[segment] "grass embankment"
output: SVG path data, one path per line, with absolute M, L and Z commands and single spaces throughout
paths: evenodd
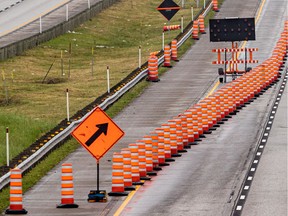
M 110 66 L 110 87 L 117 83 L 138 66 L 138 46 L 142 45 L 142 62 L 146 61 L 150 52 L 161 50 L 162 46 L 162 29 L 166 20 L 156 9 L 161 1 L 122 0 L 73 31 L 41 45 L 34 49 L 27 51 L 22 55 L 0 63 L 0 69 L 2 74 L 0 94 L 0 165 L 5 163 L 5 128 L 9 126 L 11 133 L 11 157 L 16 156 L 20 151 L 28 146 L 45 131 L 47 131 L 66 117 L 66 89 L 69 88 L 70 98 L 70 113 L 72 114 L 79 110 L 107 91 L 106 72 L 106 65 Z M 181 9 L 171 20 L 169 24 L 180 24 L 181 16 L 184 16 L 184 27 L 191 21 L 191 3 L 196 7 L 195 2 L 187 0 L 185 9 Z M 165 43 L 169 43 L 179 32 L 179 30 L 170 32 L 165 34 Z M 52 62 L 54 63 L 43 85 L 42 82 Z M 201 8 L 193 10 L 195 15 Z M 10 100 L 6 103 L 6 94 Z M 92 74 L 92 58 L 94 63 Z M 26 131 L 21 130 L 26 127 Z
M 23 181 L 23 192 L 27 191 L 30 188 L 38 181 L 50 170 L 64 158 L 69 154 L 79 147 L 79 144 L 74 140 L 70 140 L 70 141 L 66 143 L 62 146 L 53 152 L 45 159 L 34 168 L 34 169 L 24 176 Z M 75 104 L 73 104 L 73 106 L 77 106 L 76 108 L 74 107 L 73 110 L 76 111 L 76 110 L 81 108 L 82 107 L 87 103 L 91 102 L 94 98 L 99 96 L 100 95 L 104 92 L 105 92 L 105 78 L 103 74 L 102 76 L 102 80 L 100 77 L 102 72 L 104 74 L 104 69 L 100 71 L 99 66 L 100 63 L 96 63 L 97 60 L 98 62 L 98 57 L 102 54 L 100 54 L 103 49 L 104 49 L 104 54 L 107 50 L 108 51 L 107 56 L 106 54 L 107 59 L 106 59 L 108 63 L 115 62 L 115 76 L 116 78 L 116 71 L 120 71 L 120 75 L 122 74 L 121 70 L 117 70 L 117 64 L 118 60 L 116 59 L 111 59 L 114 61 L 111 61 L 108 59 L 109 55 L 110 57 L 109 52 L 114 52 L 116 48 L 114 47 L 112 51 L 107 48 L 99 49 L 98 52 L 96 47 L 96 51 L 94 55 L 95 62 L 97 66 L 94 72 L 94 76 L 92 78 L 91 74 L 91 70 L 88 69 L 90 68 L 91 69 L 91 65 L 88 66 L 88 68 L 84 69 L 84 68 L 81 70 L 86 71 L 86 75 L 89 77 L 81 76 L 81 77 L 86 80 L 88 81 L 90 80 L 91 82 L 94 81 L 99 83 L 94 84 L 95 86 L 93 91 L 88 89 L 88 92 L 86 96 L 84 89 L 81 96 L 81 94 L 78 92 L 78 94 L 80 94 L 80 98 L 76 98 L 76 95 L 73 96 Z M 26 127 L 31 124 L 31 126 L 35 127 L 34 131 L 40 131 L 38 134 L 39 136 L 44 130 L 45 132 L 45 125 L 44 127 L 43 124 L 44 122 L 47 128 L 52 127 L 52 125 L 56 123 L 62 118 L 62 119 L 65 118 L 64 109 L 61 105 L 64 106 L 64 103 L 59 102 L 59 99 L 60 98 L 55 97 L 55 107 L 57 106 L 61 111 L 57 110 L 60 112 L 55 113 L 61 118 L 57 119 L 55 116 L 55 120 L 53 117 L 53 120 L 48 117 L 44 117 L 46 116 L 42 113 L 38 111 L 37 114 L 43 117 L 43 120 L 38 117 L 35 117 L 33 115 L 29 115 L 30 112 L 28 112 L 28 117 L 25 118 L 30 120 L 26 120 L 24 127 Z M 135 98 L 139 96 L 142 93 L 143 89 L 149 85 L 149 83 L 142 81 L 135 87 L 122 97 L 120 100 L 107 110 L 108 115 L 113 118 L 113 117 Z M 146 61 L 149 52 L 152 51 L 159 50 L 161 49 L 161 45 L 158 45 L 162 43 L 158 36 L 159 32 L 161 32 L 161 30 L 163 22 L 163 18 L 161 15 L 160 17 L 158 13 L 159 12 L 155 13 L 155 7 L 159 6 L 158 5 L 158 3 L 152 3 L 154 2 L 150 0 L 145 2 L 145 6 L 149 6 L 149 11 L 152 13 L 154 13 L 154 19 L 158 18 L 157 19 L 160 24 L 157 28 L 157 31 L 155 30 L 156 28 L 155 26 L 154 29 L 157 33 L 157 40 L 157 44 L 155 41 L 155 48 L 151 46 L 149 49 L 148 44 L 149 42 L 146 42 L 147 47 L 148 47 L 145 51 L 144 46 L 145 43 L 143 41 L 141 44 L 143 47 L 144 50 L 142 51 L 146 53 L 146 56 L 143 57 L 142 61 Z M 73 70 L 71 65 L 71 77 L 69 80 L 67 77 L 63 77 L 58 74 L 61 74 L 61 68 L 60 61 L 58 61 L 58 69 L 54 68 L 54 75 L 52 75 L 53 73 L 51 72 L 49 76 L 48 75 L 49 79 L 53 81 L 53 79 L 58 80 L 56 79 L 62 80 L 66 83 L 62 84 L 64 83 L 60 83 L 52 85 L 54 87 L 56 87 L 54 91 L 57 92 L 57 89 L 61 89 L 60 97 L 64 102 L 65 98 L 64 93 L 66 91 L 61 88 L 66 88 L 64 87 L 69 86 L 69 89 L 71 89 L 70 86 L 72 86 L 72 78 Z M 17 109 L 16 105 L 17 107 L 16 101 L 18 101 L 20 105 L 21 100 L 19 99 L 17 99 L 17 95 L 21 92 L 16 92 L 21 90 L 17 90 L 15 82 L 15 77 L 14 80 L 13 85 L 10 84 L 9 87 L 9 93 L 13 91 L 15 95 L 12 95 L 12 97 L 10 93 L 11 99 L 11 101 L 9 105 L 2 106 L 0 110 L 0 113 L 12 113 L 16 110 L 20 110 L 20 108 Z M 97 25 L 101 26 L 100 25 L 98 22 L 101 20 L 105 20 L 105 15 L 107 17 L 111 17 L 110 13 L 114 14 L 115 7 L 116 8 L 122 8 L 122 4 L 126 5 L 129 4 L 130 0 L 125 0 L 111 8 L 102 13 L 90 22 L 87 23 L 82 25 L 83 26 L 75 30 L 75 32 L 80 32 L 81 30 L 81 28 L 85 28 L 85 26 L 90 25 L 94 25 L 91 23 L 95 22 Z M 48 43 L 46 43 L 35 49 L 27 52 L 25 56 L 15 58 L 15 59 L 4 62 L 4 65 L 2 62 L 0 66 L 7 65 L 5 66 L 6 68 L 9 64 L 12 68 L 13 62 L 17 62 L 19 58 L 23 63 L 24 59 L 29 60 L 27 59 L 32 59 L 32 56 L 28 57 L 27 57 L 30 52 L 35 54 L 39 48 L 43 52 L 42 48 L 43 49 L 46 49 L 49 43 L 50 44 L 57 43 L 52 41 Z M 9 192 L 8 188 L 5 188 L 0 194 L 0 212 L 2 212 L 9 204 Z M 34 89 L 33 85 L 37 86 L 42 86 L 41 89 L 42 93 L 45 89 L 44 88 L 48 87 L 49 89 L 50 85 L 43 85 L 39 83 L 39 80 L 29 81 L 31 79 L 29 79 L 26 81 L 21 81 L 25 83 L 26 83 L 27 86 L 32 85 L 31 90 L 31 95 L 36 94 L 32 92 Z M 135 60 L 136 57 L 134 56 L 137 56 L 137 49 L 139 44 L 136 44 L 136 46 L 133 46 L 133 49 L 132 56 L 134 63 L 129 70 L 127 66 L 127 71 L 124 73 L 127 74 L 133 69 L 136 67 L 137 67 L 137 60 Z M 21 125 L 23 124 L 19 123 L 21 121 L 15 121 L 17 120 L 11 121 L 11 119 L 12 118 L 6 118 L 10 120 L 10 121 L 6 122 L 6 124 L 4 125 L 2 125 L 2 119 L 0 114 L 0 116 L 0 122 L 1 122 L 0 126 L 0 130 L 5 131 L 4 127 L 12 125 L 11 126 L 14 128 L 13 124 L 14 125 L 18 125 L 17 124 Z M 193 43 L 193 40 L 188 40 L 178 51 L 178 53 L 180 56 L 188 50 L 186 49 L 189 49 Z M 138 0 L 134 2 L 138 2 L 135 4 L 137 5 L 133 4 L 133 7 L 138 6 L 139 7 L 136 13 L 136 15 L 138 11 L 138 15 L 141 14 L 140 11 L 142 8 L 140 7 L 143 7 L 143 3 L 142 3 Z M 170 40 L 176 36 L 179 32 L 170 32 L 169 39 Z M 59 40 L 61 39 L 66 41 L 66 45 L 69 44 L 69 39 L 63 39 L 66 37 L 64 36 L 60 37 L 60 38 L 56 39 L 56 41 Z M 47 115 L 51 117 L 52 119 L 51 115 L 52 109 L 51 111 L 47 110 L 51 106 L 48 105 L 44 110 L 45 110 L 49 111 Z M 15 116 L 22 116 L 26 116 L 25 113 L 24 109 L 22 112 L 17 115 Z M 191 14 L 189 12 L 185 11 L 184 15 L 188 17 L 190 16 L 191 18 Z M 210 12 L 208 17 L 212 17 L 214 16 L 214 12 Z M 186 18 L 186 23 L 185 21 L 183 22 L 187 24 L 190 19 L 188 18 L 184 17 L 184 21 Z M 33 105 L 29 108 L 34 110 L 35 108 L 33 104 L 33 102 L 29 102 Z M 162 68 L 160 69 L 160 73 L 162 73 L 167 69 Z M 141 19 L 144 21 L 148 20 L 144 15 Z M 150 31 L 146 33 L 144 29 L 140 31 L 142 31 L 147 35 L 151 33 Z M 35 118 L 38 120 L 39 124 L 35 126 Z M 119 48 L 120 52 L 125 52 L 126 54 L 126 48 L 125 51 L 121 48 Z M 6 160 L 1 157 L 0 159 L 0 163 Z M 3 137 L 0 133 L 0 140 L 3 140 L 5 135 Z M 122 12 L 123 16 L 125 15 L 127 11 L 125 10 Z M 171 24 L 178 24 L 179 20 L 176 22 L 171 22 Z M 91 56 L 88 55 L 88 59 L 87 61 L 91 60 Z M 29 141 L 28 139 L 26 145 L 31 143 L 30 139 Z M 117 83 L 121 78 L 119 80 L 115 80 L 117 79 L 115 78 L 114 83 Z M 23 88 L 22 85 L 21 86 L 19 82 L 19 89 Z M 31 129 L 27 129 L 27 132 L 23 133 L 25 134 L 29 132 L 30 130 Z M 190 4 L 187 8 L 187 10 L 190 10 Z M 103 87 L 101 89 L 100 85 L 102 82 Z M 75 103 L 78 101 L 81 101 L 80 104 Z M 17 134 L 18 129 L 17 131 L 16 129 L 14 133 Z M 120 60 L 119 64 L 122 64 L 121 61 L 121 57 Z M 50 66 L 48 62 L 46 66 Z M 81 89 L 76 89 L 80 91 L 83 90 L 80 88 Z M 91 95 L 93 96 L 89 97 L 90 96 L 89 93 L 93 94 Z M 167 38 L 166 44 L 167 43 L 169 42 Z M 131 21 L 132 19 L 131 14 L 130 19 Z M 75 70 L 75 74 L 77 72 L 76 68 Z M 96 76 L 100 76 L 98 78 L 94 77 Z M 22 101 L 22 106 L 26 105 L 25 104 L 24 105 Z M 59 51 L 59 49 L 55 49 L 57 50 L 58 53 Z M 10 123 L 12 122 L 15 122 L 15 124 Z M 25 144 L 21 147 L 24 148 Z M 181 18 L 180 10 L 179 14 Z M 60 42 L 58 41 L 59 45 L 60 47 Z M 75 49 L 72 53 L 74 52 L 76 53 Z M 33 62 L 37 62 L 35 59 Z M 51 89 L 48 91 L 50 92 L 52 88 L 51 86 Z M 100 88 L 99 89 L 97 92 L 96 89 Z M 31 139 L 32 141 L 33 139 L 33 135 Z M 68 37 L 70 37 L 69 33 L 68 36 L 66 35 Z M 104 68 L 105 64 L 105 62 L 103 65 Z M 172 18 L 175 20 L 176 20 L 176 18 Z M 150 26 L 145 26 L 147 27 L 152 27 Z M 77 52 L 78 54 L 76 55 L 81 55 Z M 5 71 L 10 71 L 6 69 Z M 3 150 L 3 145 L 2 147 L 2 152 Z M 144 37 L 143 35 L 140 37 Z M 71 60 L 72 62 L 72 58 L 71 56 Z M 86 86 L 84 84 L 84 86 L 83 88 Z M 100 93 L 100 89 L 102 90 Z M 25 92 L 25 94 L 29 94 L 27 93 Z M 0 98 L 2 98 L 2 94 L 1 96 Z M 45 103 L 43 103 L 43 107 Z M 34 137 L 38 137 L 37 135 Z M 13 142 L 14 144 L 14 140 L 12 140 Z M 108 19 L 109 21 L 109 18 L 106 19 L 107 20 Z M 147 37 L 148 39 L 148 36 L 144 36 Z M 29 66 L 26 67 L 30 68 Z M 46 67 L 43 68 L 47 69 Z M 75 79 L 74 82 L 76 83 Z M 197 13 L 195 12 L 194 12 L 195 14 Z M 118 15 L 119 17 L 121 16 L 119 15 Z M 145 30 L 149 30 L 149 28 L 148 29 Z M 110 39 L 112 37 L 111 35 Z M 88 46 L 87 50 L 89 48 Z M 22 69 L 25 70 L 25 69 L 26 68 Z M 125 77 L 124 74 L 123 77 Z M 43 77 L 38 78 L 39 79 Z M 82 95 L 83 98 L 81 98 Z M 14 117 L 14 114 L 12 114 Z M 22 127 L 20 126 L 19 126 L 20 128 Z M 41 128 L 41 132 L 40 129 L 40 127 Z M 149 25 L 151 24 L 146 24 Z M 113 33 L 116 34 L 118 33 Z M 95 41 L 97 40 L 96 38 Z M 10 70 L 11 72 L 11 67 Z M 46 72 L 44 69 L 43 70 Z M 28 73 L 29 74 L 32 72 Z M 43 71 L 43 73 L 42 76 L 44 73 Z M 19 81 L 20 83 L 20 78 Z M 81 81 L 80 79 L 79 82 Z M 96 86 L 97 88 L 95 89 Z M 84 101 L 86 102 L 81 102 Z M 58 104 L 59 103 L 60 103 L 60 105 Z M 119 66 L 120 69 L 120 65 Z M 1 149 L 0 151 L 1 153 Z

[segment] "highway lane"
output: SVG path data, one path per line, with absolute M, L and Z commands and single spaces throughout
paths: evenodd
M 0 13 L 11 8 L 12 7 L 22 2 L 24 0 L 1 0 L 0 5 Z
M 158 176 L 139 189 L 122 212 L 118 211 L 116 215 L 134 216 L 145 215 L 194 215 L 201 216 L 230 215 L 232 210 L 249 163 L 251 159 L 268 112 L 272 104 L 271 102 L 275 96 L 277 88 L 275 86 L 250 105 L 244 108 L 239 113 L 210 135 L 198 146 L 192 146 L 191 150 L 180 158 L 173 164 L 161 171 Z M 248 206 L 246 210 L 244 205 L 244 215 L 287 215 L 287 117 L 287 106 L 279 110 L 282 120 L 274 126 L 276 131 L 280 130 L 277 135 L 275 146 L 268 149 L 267 158 L 261 168 L 255 183 L 255 189 L 252 189 L 252 196 L 248 198 Z M 287 1 L 266 1 L 257 26 L 257 40 L 246 43 L 250 47 L 258 47 L 260 51 L 255 53 L 255 59 L 259 59 L 260 63 L 269 57 L 283 28 L 284 21 L 287 13 Z M 231 10 L 233 1 L 226 1 L 221 9 L 224 16 L 227 8 L 230 14 L 234 14 Z M 240 8 L 239 2 L 237 2 L 238 8 Z
M 38 1 L 30 0 L 26 0 L 20 4 L 16 5 L 9 10 L 4 12 L 0 13 L 0 37 L 9 33 L 35 20 L 51 11 L 68 2 L 70 1 L 68 0 L 42 0 Z
M 244 108 L 235 116 L 210 135 L 198 145 L 194 146 L 190 150 L 168 167 L 165 167 L 153 181 L 145 183 L 145 186 L 141 187 L 123 211 L 121 215 L 125 216 L 164 215 L 176 215 L 187 216 L 191 215 L 204 216 L 215 216 L 230 215 L 240 185 L 247 168 L 247 162 L 250 158 L 253 150 L 254 145 L 257 141 L 259 130 L 263 124 L 263 120 L 267 111 L 267 105 L 270 106 L 270 101 L 273 97 L 274 90 L 270 89 L 265 96 L 257 99 L 250 105 Z
M 5 11 L 0 14 L 0 47 L 4 47 L 17 41 L 39 34 L 40 30 L 40 22 L 39 17 L 42 16 L 42 30 L 43 32 L 65 21 L 66 19 L 66 8 L 65 4 L 69 1 L 68 10 L 68 19 L 84 11 L 88 8 L 88 1 L 76 0 L 42 0 L 40 1 L 26 0 Z M 90 6 L 94 5 L 102 0 L 90 0 Z M 48 13 L 52 11 L 54 13 Z
M 287 112 L 288 108 L 287 97 L 288 90 L 287 85 L 284 91 L 277 111 L 272 129 L 262 156 L 247 199 L 242 214 L 244 216 L 248 216 L 252 215 L 255 216 L 288 215 L 288 197 L 287 188 L 288 168 L 287 153 L 288 133 Z
M 228 215 L 235 197 L 230 195 L 234 190 L 235 194 L 247 167 L 247 161 L 251 157 L 253 148 L 257 139 L 272 97 L 274 89 L 270 89 L 264 97 L 260 97 L 252 104 L 244 109 L 211 135 L 207 135 L 207 137 L 199 146 L 195 146 L 173 164 L 159 172 L 158 176 L 153 178 L 151 182 L 146 182 L 145 186 L 141 187 L 123 212 L 123 215 L 129 214 L 144 215 L 154 214 L 163 215 L 191 215 L 195 212 L 204 215 Z M 127 134 L 100 162 L 100 188 L 111 192 L 111 164 L 110 160 L 113 152 L 117 151 L 145 135 L 153 129 L 184 110 L 204 96 L 217 80 L 217 67 L 212 67 L 210 62 L 216 58 L 210 49 L 224 47 L 223 43 L 209 43 L 208 35 L 204 35 L 174 68 L 162 76 L 160 83 L 152 83 L 141 96 L 125 109 L 114 119 Z M 77 209 L 56 209 L 55 205 L 60 202 L 60 165 L 55 168 L 34 187 L 24 195 L 24 206 L 31 215 L 113 215 L 125 198 L 109 198 L 108 203 L 87 203 L 87 193 L 96 186 L 96 167 L 94 159 L 80 147 L 76 152 L 62 162 L 72 162 L 74 167 L 75 187 L 75 202 L 81 206 Z M 251 15 L 256 11 L 259 1 L 242 1 L 244 5 L 250 5 L 251 10 L 241 11 L 233 6 L 238 1 L 231 0 L 225 2 L 221 10 L 221 15 L 225 16 L 225 8 L 232 14 L 233 7 L 236 15 L 240 17 Z M 145 204 L 144 200 L 151 200 L 153 204 Z M 246 123 L 240 125 L 240 121 Z
M 217 66 L 212 67 L 211 63 L 216 57 L 210 49 L 222 47 L 226 44 L 222 43 L 209 43 L 208 35 L 203 35 L 200 40 L 193 47 L 181 60 L 174 68 L 161 77 L 160 83 L 153 83 L 146 89 L 142 95 L 126 108 L 114 119 L 125 132 L 125 137 L 107 153 L 100 163 L 100 189 L 104 189 L 108 192 L 111 191 L 111 164 L 110 160 L 113 152 L 117 151 L 147 134 L 153 129 L 166 121 L 170 118 L 179 114 L 192 104 L 195 103 L 206 94 L 207 90 L 211 88 L 217 79 Z M 87 203 L 87 194 L 90 189 L 95 189 L 96 183 L 96 167 L 94 159 L 90 157 L 86 151 L 81 148 L 62 162 L 72 162 L 74 167 L 75 177 L 75 202 L 79 204 L 81 208 L 70 210 L 56 209 L 55 206 L 60 200 L 60 166 L 55 168 L 24 196 L 24 204 L 30 215 L 60 215 L 64 212 L 73 215 L 90 215 L 113 214 L 125 198 L 109 198 L 108 203 L 97 203 L 95 204 Z M 252 11 L 234 9 L 235 13 L 239 12 L 239 16 L 247 16 Z M 258 0 L 242 2 L 243 4 L 254 5 L 254 11 L 257 6 Z M 213 158 L 217 159 L 217 152 L 212 156 L 208 155 L 214 151 L 207 151 L 207 158 Z M 233 172 L 226 172 L 228 180 L 236 174 Z M 204 167 L 209 161 L 202 166 L 203 172 L 207 169 L 210 173 L 211 166 Z M 245 160 L 247 155 L 243 154 L 243 156 L 239 156 L 239 160 Z M 202 164 L 202 159 L 198 157 L 199 161 L 198 165 Z M 233 7 L 233 1 L 226 8 Z M 239 166 L 237 162 L 233 162 L 234 166 Z M 221 13 L 225 14 L 225 7 L 223 9 Z M 191 150 L 192 155 L 197 153 Z M 229 162 L 226 169 L 229 170 Z M 188 182 L 184 178 L 183 182 Z M 225 199 L 229 199 L 225 194 Z M 179 163 L 178 160 L 175 165 Z M 192 166 L 188 164 L 185 166 Z M 232 152 L 236 151 L 231 149 Z M 143 189 L 148 187 L 144 186 Z

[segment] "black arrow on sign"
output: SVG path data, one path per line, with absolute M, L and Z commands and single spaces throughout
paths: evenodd
M 103 123 L 105 124 L 99 124 L 95 126 L 99 128 L 85 143 L 88 147 L 103 133 L 106 135 L 107 135 L 108 125 L 108 123 Z

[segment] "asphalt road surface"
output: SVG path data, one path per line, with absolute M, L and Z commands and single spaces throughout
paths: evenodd
M 16 5 L 10 9 L 2 13 L 0 13 L 0 36 L 4 35 L 21 27 L 25 24 L 27 24 L 32 21 L 37 19 L 44 14 L 54 9 L 67 2 L 69 1 L 65 0 L 61 1 L 57 0 L 44 0 L 38 1 L 30 0 L 26 0 L 20 4 Z
M 40 15 L 41 17 L 41 24 L 42 32 L 67 20 L 67 9 L 66 5 L 68 2 L 68 19 L 85 10 L 88 8 L 88 0 L 37 0 L 39 1 L 31 0 L 25 0 L 20 3 L 15 5 L 7 10 L 0 13 L 0 47 L 3 47 L 13 43 L 14 42 L 39 34 L 40 30 Z M 89 0 L 91 6 L 95 4 L 101 0 Z
M 230 215 L 235 201 L 255 148 L 277 89 L 276 85 L 249 105 L 243 108 L 240 112 L 211 134 L 206 137 L 199 145 L 194 146 L 168 167 L 164 167 L 151 181 L 147 181 L 135 194 L 122 211 L 117 210 L 126 198 L 109 197 L 108 203 L 87 203 L 87 193 L 96 187 L 96 161 L 81 147 L 62 162 L 73 162 L 75 190 L 75 202 L 80 205 L 78 209 L 56 209 L 56 204 L 60 204 L 60 178 L 61 174 L 60 165 L 53 169 L 40 182 L 24 195 L 24 206 L 30 215 L 112 215 L 116 212 L 125 215 L 193 215 L 205 216 Z M 147 134 L 155 128 L 164 123 L 204 97 L 217 80 L 217 66 L 212 66 L 211 62 L 216 59 L 216 55 L 210 49 L 225 47 L 226 43 L 209 43 L 209 35 L 202 35 L 200 40 L 192 47 L 175 67 L 163 75 L 159 83 L 153 83 L 145 90 L 143 94 L 122 111 L 114 120 L 126 133 L 125 137 L 110 150 L 100 162 L 100 188 L 111 192 L 111 159 L 113 152 L 117 151 Z M 269 31 L 257 37 L 257 44 L 263 60 L 269 57 L 279 34 L 283 27 L 286 0 L 266 0 L 257 27 L 259 31 L 265 23 L 271 22 L 280 28 L 275 31 Z M 226 0 L 222 6 L 218 17 L 222 18 L 227 16 L 248 17 L 255 16 L 259 5 L 259 0 Z M 273 8 L 276 3 L 281 15 L 271 15 L 264 13 L 267 8 Z M 275 184 L 275 190 L 271 189 L 271 194 L 279 193 Z M 262 202 L 261 195 L 256 196 L 258 202 Z M 250 46 L 255 48 L 255 44 L 251 42 Z M 265 175 L 265 173 L 259 171 L 259 175 Z M 279 209 L 279 214 L 286 211 Z M 248 199 L 247 207 L 251 206 Z M 265 51 L 261 52 L 262 47 Z M 263 18 L 267 16 L 267 20 Z

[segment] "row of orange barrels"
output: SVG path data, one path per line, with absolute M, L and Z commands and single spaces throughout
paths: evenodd
M 174 161 L 173 157 L 181 156 L 180 152 L 185 152 L 188 147 L 206 133 L 210 133 L 217 126 L 237 111 L 237 109 L 242 107 L 267 88 L 277 81 L 280 69 L 283 65 L 284 59 L 287 54 L 288 28 L 288 21 L 286 21 L 284 30 L 273 51 L 272 56 L 246 74 L 227 84 L 188 109 L 163 124 L 150 133 L 134 143 L 129 144 L 127 148 L 122 149 L 121 152 L 113 154 L 112 176 L 112 190 L 108 195 L 127 195 L 126 190 L 133 189 L 133 185 L 142 184 L 141 179 L 150 179 L 149 175 L 156 175 L 155 170 L 161 170 L 160 166 L 170 165 L 166 162 Z
M 156 52 L 151 52 L 148 61 L 148 74 L 147 81 L 157 82 L 161 80 L 159 79 L 158 74 L 158 59 L 157 55 L 160 51 L 154 51 Z M 164 46 L 164 61 L 163 66 L 166 67 L 172 67 L 171 62 L 171 60 L 176 61 L 178 61 L 177 43 L 177 39 L 173 39 L 171 42 L 171 48 L 169 44 L 168 44 Z M 199 31 L 201 34 L 205 34 L 204 15 L 200 14 L 197 20 L 193 21 L 192 36 L 193 40 L 198 40 L 199 38 Z M 180 25 L 175 25 L 173 26 L 169 26 L 174 29 L 180 28 Z M 168 27 L 165 27 L 164 30 L 166 31 Z M 200 31 L 199 29 L 200 26 Z

